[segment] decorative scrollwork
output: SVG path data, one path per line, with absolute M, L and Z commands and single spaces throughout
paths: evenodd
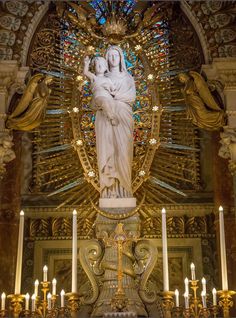
M 80 249 L 79 253 L 79 257 L 81 264 L 89 279 L 92 286 L 92 296 L 87 298 L 85 296 L 84 303 L 87 304 L 93 304 L 96 300 L 97 299 L 99 294 L 98 283 L 96 278 L 95 275 L 101 275 L 102 271 L 100 267 L 100 263 L 103 255 L 103 252 L 101 246 L 97 241 L 94 240 L 89 242 L 84 242 L 84 243 Z
M 154 291 L 148 291 L 147 285 L 148 279 L 156 263 L 157 259 L 157 248 L 152 245 L 151 241 L 143 240 L 141 240 L 136 244 L 135 249 L 135 256 L 139 264 L 140 263 L 144 262 L 145 266 L 141 265 L 143 268 L 143 272 L 140 281 L 139 294 L 141 298 L 144 302 L 149 304 L 155 302 L 157 298 L 156 292 Z

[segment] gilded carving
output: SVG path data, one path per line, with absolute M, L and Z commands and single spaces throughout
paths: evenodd
M 208 130 L 215 130 L 220 128 L 224 126 L 226 122 L 225 115 L 224 111 L 221 109 L 220 105 L 216 102 L 203 78 L 199 73 L 190 70 L 189 74 L 183 73 L 178 74 L 179 81 L 185 85 L 182 91 L 184 96 L 187 108 L 187 117 L 191 120 L 193 124 L 200 128 Z

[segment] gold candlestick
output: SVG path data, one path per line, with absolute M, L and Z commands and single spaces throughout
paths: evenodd
M 24 295 L 16 294 L 18 295 L 11 294 L 13 295 L 9 295 L 6 297 L 10 299 L 10 309 L 14 318 L 16 318 L 20 317 L 20 313 L 22 312 L 23 308 L 23 301 L 25 296 Z
M 183 317 L 186 318 L 190 318 L 191 311 L 190 308 L 185 308 L 183 311 Z
M 24 317 L 30 317 L 31 315 L 30 310 L 24 310 L 23 313 L 24 313 Z
M 222 307 L 223 311 L 223 317 L 225 318 L 229 318 L 230 316 L 230 308 L 233 307 L 233 301 L 232 296 L 236 294 L 236 292 L 231 290 L 220 290 L 222 291 L 217 291 L 217 295 L 218 294 L 220 298 L 219 302 L 219 306 Z
M 174 306 L 173 295 L 174 297 L 174 292 L 170 291 L 163 291 L 165 292 L 161 292 L 160 294 L 162 298 L 162 303 L 164 311 L 164 317 L 167 318 L 171 318 L 172 316 L 172 311 Z
M 70 292 L 72 293 L 67 293 L 66 296 L 68 299 L 68 307 L 70 311 L 72 317 L 76 316 L 77 312 L 79 311 L 81 302 L 81 298 L 78 293 L 74 293 Z
M 199 317 L 203 317 L 206 318 L 210 317 L 210 310 L 208 308 L 202 307 L 199 312 Z
M 183 308 L 179 306 L 177 307 L 173 307 L 173 312 L 172 310 L 173 315 L 172 313 L 173 318 L 179 318 L 183 317 Z
M 217 305 L 213 305 L 211 309 L 212 313 L 214 318 L 216 318 L 219 311 L 219 310 Z
M 5 317 L 3 318 L 7 317 L 6 314 L 7 316 L 7 311 L 5 310 L 0 310 L 0 317 Z

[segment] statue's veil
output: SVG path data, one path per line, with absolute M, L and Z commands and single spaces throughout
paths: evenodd
M 118 51 L 118 52 L 120 56 L 120 72 L 127 72 L 124 56 L 122 49 L 118 46 L 109 46 L 107 50 L 105 56 L 106 60 L 107 60 L 109 72 L 110 70 L 110 68 L 108 60 L 108 54 L 110 50 L 114 50 Z

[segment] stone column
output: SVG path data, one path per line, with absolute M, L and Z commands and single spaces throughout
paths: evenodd
M 211 65 L 203 65 L 202 69 L 205 73 L 209 81 L 216 81 L 222 85 L 222 95 L 226 109 L 227 118 L 228 118 L 227 126 L 224 127 L 224 131 L 220 135 L 220 137 L 215 134 L 213 143 L 215 148 L 214 158 L 215 156 L 214 174 L 215 200 L 216 208 L 220 204 L 224 206 L 225 211 L 224 215 L 227 256 L 227 265 L 228 273 L 229 289 L 235 289 L 236 283 L 236 274 L 235 270 L 236 266 L 236 234 L 235 236 L 236 228 L 235 208 L 236 206 L 236 58 L 228 58 L 218 58 L 214 59 Z M 219 236 L 219 223 L 217 217 L 216 226 L 216 232 Z M 236 314 L 233 310 L 230 314 Z M 216 156 L 218 151 L 220 157 Z M 220 251 L 218 247 L 218 256 Z M 228 172 L 226 168 L 228 164 Z
M 24 79 L 28 71 L 28 68 L 19 68 L 17 61 L 1 61 L 0 64 L 0 267 L 1 271 L 0 280 L 0 292 L 13 293 L 14 291 L 15 267 L 17 246 L 19 211 L 20 213 L 20 178 L 21 172 L 20 165 L 21 133 L 15 132 L 13 137 L 12 132 L 5 128 L 5 122 L 10 101 L 15 92 L 24 87 Z

